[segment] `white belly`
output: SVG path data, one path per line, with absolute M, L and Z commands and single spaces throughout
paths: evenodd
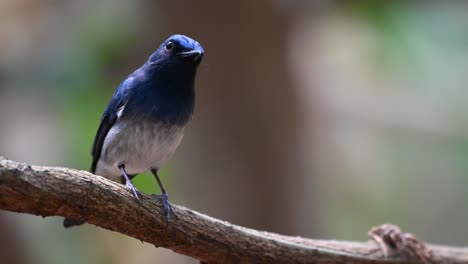
M 154 168 L 158 168 L 162 166 L 171 158 L 182 139 L 184 128 L 176 126 L 170 126 L 149 122 L 145 122 L 130 124 L 118 121 L 110 130 L 104 142 L 100 158 L 97 164 L 96 174 L 112 179 L 119 177 L 121 174 L 118 168 L 119 164 L 125 164 L 125 169 L 129 175 L 134 175 Z

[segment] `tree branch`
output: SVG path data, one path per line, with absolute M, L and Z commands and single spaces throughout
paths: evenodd
M 384 258 L 379 247 L 374 242 L 351 242 L 316 240 L 284 236 L 272 233 L 259 231 L 237 226 L 173 204 L 173 209 L 178 218 L 173 218 L 167 227 L 161 204 L 148 196 L 144 195 L 139 206 L 125 186 L 86 172 L 68 168 L 33 166 L 0 158 L 0 209 L 43 216 L 61 216 L 85 220 L 89 223 L 103 228 L 121 233 L 152 244 L 158 247 L 164 247 L 207 263 L 379 263 L 414 263 L 402 257 Z M 440 246 L 427 246 L 442 263 L 468 263 L 468 248 L 460 248 Z

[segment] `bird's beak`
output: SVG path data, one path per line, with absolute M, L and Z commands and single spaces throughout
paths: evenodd
M 185 58 L 190 59 L 195 63 L 197 64 L 200 63 L 201 60 L 204 54 L 205 53 L 201 50 L 189 50 L 191 51 L 181 52 L 178 54 Z

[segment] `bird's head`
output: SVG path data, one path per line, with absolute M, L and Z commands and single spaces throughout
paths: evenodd
M 143 66 L 134 73 L 135 79 L 139 80 L 139 89 L 133 89 L 139 93 L 138 96 L 141 100 L 140 105 L 146 105 L 147 109 L 154 109 L 147 112 L 154 116 L 159 120 L 170 123 L 186 123 L 194 110 L 195 94 L 195 84 L 196 70 L 204 55 L 204 51 L 201 45 L 196 41 L 186 36 L 175 34 L 164 41 Z
M 201 45 L 196 41 L 184 35 L 175 34 L 170 37 L 160 45 L 160 47 L 149 57 L 148 64 L 159 69 L 164 68 L 170 71 L 176 70 L 178 71 L 182 71 L 186 70 L 195 72 L 203 57 L 204 51 Z

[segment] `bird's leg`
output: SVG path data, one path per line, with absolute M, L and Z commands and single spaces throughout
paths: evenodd
M 126 184 L 126 180 L 124 176 L 122 174 L 120 178 L 120 183 L 125 185 Z M 132 180 L 133 180 L 133 178 L 137 175 L 131 175 L 127 174 L 129 179 Z
M 134 196 L 138 203 L 140 203 L 140 196 L 141 196 L 139 192 L 133 184 L 129 176 L 125 170 L 125 164 L 122 164 L 118 166 L 125 180 L 125 184 L 132 192 Z
M 162 194 L 160 195 L 153 194 L 152 196 L 162 200 L 161 201 L 162 205 L 163 205 L 166 216 L 166 222 L 168 225 L 170 221 L 170 217 L 171 213 L 175 215 L 173 211 L 172 210 L 171 204 L 169 202 L 169 198 L 167 193 L 158 175 L 158 170 L 156 169 L 151 169 L 151 171 L 155 177 L 161 190 Z

